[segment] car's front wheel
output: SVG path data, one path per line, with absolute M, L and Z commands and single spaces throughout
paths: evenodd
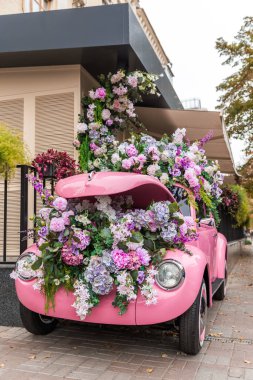
M 207 314 L 207 291 L 205 281 L 203 280 L 200 290 L 192 306 L 180 317 L 179 322 L 179 338 L 180 350 L 188 354 L 195 355 L 199 352 L 204 342 L 206 332 Z
M 38 335 L 45 335 L 51 333 L 55 328 L 58 322 L 55 318 L 54 318 L 36 313 L 30 310 L 20 303 L 20 316 L 23 324 L 27 331 L 33 334 Z

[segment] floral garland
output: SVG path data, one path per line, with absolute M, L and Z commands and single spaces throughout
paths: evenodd
M 223 176 L 219 170 L 219 163 L 207 159 L 203 147 L 211 138 L 213 134 L 209 133 L 203 138 L 191 144 L 185 140 L 186 129 L 177 129 L 171 137 L 165 135 L 159 140 L 143 133 L 130 133 L 130 139 L 121 143 L 114 137 L 119 129 L 129 129 L 132 124 L 140 126 L 134 108 L 134 104 L 141 99 L 141 94 L 158 94 L 154 82 L 158 77 L 138 71 L 130 73 L 120 70 L 116 74 L 100 77 L 100 82 L 103 86 L 89 92 L 89 96 L 83 99 L 84 114 L 77 128 L 77 140 L 73 143 L 79 151 L 80 168 L 84 171 L 127 171 L 150 175 L 159 179 L 169 189 L 173 183 L 177 182 L 191 188 L 197 200 L 202 200 L 207 208 L 213 215 L 218 226 L 220 220 L 218 208 L 222 191 L 220 187 L 223 182 Z M 197 207 L 196 203 L 192 200 L 192 204 Z
M 46 311 L 54 305 L 54 297 L 58 289 L 63 286 L 67 290 L 73 290 L 75 297 L 75 301 L 73 305 L 80 319 L 84 319 L 94 306 L 98 305 L 100 297 L 110 293 L 116 286 L 116 295 L 113 305 L 119 308 L 120 315 L 126 312 L 129 302 L 135 300 L 139 291 L 144 298 L 147 305 L 157 303 L 156 291 L 154 286 L 156 271 L 155 267 L 163 258 L 167 249 L 176 248 L 187 251 L 184 244 L 196 238 L 195 223 L 191 217 L 184 217 L 179 211 L 177 204 L 166 201 L 153 203 L 146 210 L 133 208 L 133 202 L 131 196 L 117 196 L 113 198 L 106 196 L 97 196 L 94 201 L 82 200 L 67 200 L 60 197 L 54 198 L 50 197 L 35 219 L 36 225 L 36 240 L 41 255 L 28 256 L 26 261 L 22 260 L 12 277 L 16 278 L 18 274 L 30 272 L 37 277 L 34 288 L 43 292 L 46 297 Z M 38 187 L 38 183 L 31 176 L 30 180 Z
M 80 151 L 79 160 L 80 169 L 84 172 L 92 170 L 93 162 L 96 158 L 98 154 L 105 154 L 114 147 L 115 137 L 118 131 L 123 130 L 131 126 L 142 127 L 142 125 L 139 121 L 135 112 L 134 104 L 142 101 L 142 94 L 153 95 L 159 95 L 154 81 L 158 80 L 158 76 L 139 71 L 127 73 L 123 69 L 114 74 L 109 73 L 107 77 L 100 75 L 99 79 L 100 87 L 95 90 L 89 91 L 89 96 L 82 98 L 83 114 L 80 118 L 80 122 L 77 126 L 77 139 L 73 142 L 76 149 Z

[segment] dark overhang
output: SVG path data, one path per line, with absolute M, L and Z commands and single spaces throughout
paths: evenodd
M 130 71 L 137 69 L 159 74 L 165 72 L 145 33 L 131 8 L 128 4 L 119 4 L 73 9 L 33 13 L 6 15 L 0 16 L 0 68 L 13 67 L 24 67 L 73 64 L 80 64 L 95 77 L 99 74 L 116 71 L 120 67 L 127 67 Z M 182 105 L 168 77 L 164 74 L 157 82 L 161 97 L 144 98 L 144 106 L 167 107 L 174 109 L 182 109 Z

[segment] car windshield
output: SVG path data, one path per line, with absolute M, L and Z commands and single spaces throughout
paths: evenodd
M 174 186 L 169 189 L 177 202 L 179 206 L 180 210 L 184 216 L 191 216 L 191 212 L 188 198 L 188 194 L 186 190 L 180 187 Z

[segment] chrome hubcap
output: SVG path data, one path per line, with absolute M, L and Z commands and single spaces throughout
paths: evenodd
M 205 337 L 206 328 L 207 316 L 207 294 L 206 287 L 205 283 L 203 283 L 201 289 L 200 301 L 199 308 L 199 338 L 200 346 L 203 346 L 204 341 Z
M 42 323 L 43 322 L 45 324 L 52 324 L 50 323 L 54 322 L 55 319 L 54 318 L 42 315 L 39 314 L 39 317 Z

